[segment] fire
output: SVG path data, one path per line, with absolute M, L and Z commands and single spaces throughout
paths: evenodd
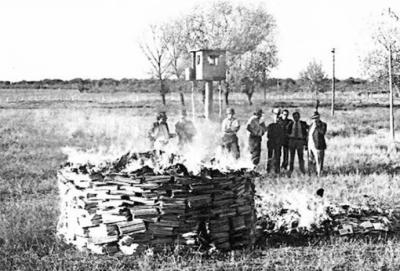
M 249 156 L 246 145 L 242 146 L 241 157 L 236 159 L 229 154 L 223 151 L 220 145 L 218 134 L 219 129 L 219 124 L 206 121 L 196 121 L 195 124 L 198 132 L 192 143 L 184 146 L 179 146 L 177 138 L 172 138 L 166 145 L 157 144 L 150 150 L 164 153 L 164 155 L 158 157 L 158 161 L 145 160 L 131 160 L 126 169 L 133 171 L 144 166 L 152 167 L 156 171 L 169 165 L 169 157 L 176 156 L 174 161 L 185 165 L 190 172 L 195 175 L 199 173 L 203 167 L 213 168 L 223 172 L 235 171 L 242 169 L 253 169 L 253 165 Z M 71 147 L 65 147 L 61 150 L 68 156 L 68 162 L 76 164 L 82 164 L 103 165 L 109 163 L 127 153 L 144 152 L 144 147 L 149 145 L 144 135 L 135 138 L 136 145 L 129 144 L 127 148 L 123 148 L 121 142 L 117 144 L 109 146 L 100 146 L 94 150 L 82 150 Z M 132 133 L 137 136 L 138 132 Z M 127 136 L 127 140 L 131 137 Z
M 290 232 L 294 230 L 300 230 L 311 231 L 312 229 L 317 228 L 325 221 L 330 220 L 330 217 L 327 211 L 332 204 L 329 201 L 322 197 L 317 196 L 305 191 L 282 191 L 279 193 L 273 193 L 259 192 L 256 203 L 258 217 L 261 219 L 268 219 L 273 225 L 273 231 L 282 231 Z

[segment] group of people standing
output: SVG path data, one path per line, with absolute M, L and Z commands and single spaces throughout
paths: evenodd
M 272 110 L 273 121 L 267 125 L 263 119 L 264 112 L 260 109 L 257 109 L 247 122 L 246 126 L 249 136 L 249 148 L 252 162 L 256 166 L 260 163 L 261 155 L 262 138 L 266 133 L 267 141 L 267 172 L 274 168 L 275 173 L 280 173 L 281 168 L 286 170 L 289 165 L 289 174 L 293 173 L 296 154 L 297 154 L 300 171 L 305 174 L 304 150 L 307 150 L 308 169 L 314 168 L 319 176 L 321 175 L 323 168 L 326 145 L 325 136 L 327 129 L 327 124 L 320 120 L 320 115 L 316 110 L 311 118 L 312 122 L 309 124 L 302 120 L 299 112 L 297 111 L 292 114 L 293 119 L 289 119 L 289 112 L 287 109 L 281 110 L 277 108 Z M 167 122 L 167 116 L 165 112 L 158 113 L 157 117 L 157 121 L 153 123 L 148 135 L 149 138 L 155 148 L 160 148 L 168 143 L 171 138 L 177 136 L 179 146 L 183 146 L 192 142 L 197 132 L 193 122 L 187 118 L 187 111 L 182 109 L 180 118 L 175 124 L 175 134 L 170 132 Z M 235 110 L 229 107 L 226 112 L 227 116 L 222 123 L 222 148 L 236 159 L 240 159 L 240 153 L 239 140 L 237 134 L 240 128 L 240 123 L 235 116 Z
M 293 172 L 296 153 L 297 154 L 300 171 L 305 174 L 304 150 L 307 150 L 309 170 L 314 167 L 319 177 L 323 169 L 324 157 L 326 146 L 325 136 L 327 128 L 326 123 L 321 121 L 319 113 L 317 111 L 311 116 L 312 121 L 310 125 L 300 119 L 300 113 L 296 111 L 292 115 L 294 119 L 289 119 L 289 110 L 272 109 L 273 121 L 267 126 L 263 120 L 263 111 L 259 109 L 255 111 L 246 124 L 246 129 L 249 133 L 249 149 L 254 166 L 260 164 L 261 154 L 262 139 L 265 133 L 267 136 L 267 172 L 274 168 L 275 173 L 280 173 L 281 168 L 286 170 L 289 165 L 289 175 Z M 233 108 L 227 109 L 227 116 L 222 125 L 222 130 L 223 134 L 222 141 L 223 148 L 232 153 L 235 158 L 240 158 L 240 153 L 238 139 L 236 134 L 240 127 L 238 120 L 234 117 L 235 113 Z

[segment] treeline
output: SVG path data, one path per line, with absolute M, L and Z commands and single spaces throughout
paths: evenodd
M 97 80 L 76 78 L 71 80 L 51 79 L 47 79 L 35 81 L 28 81 L 24 80 L 15 82 L 5 81 L 0 81 L 0 88 L 3 89 L 76 89 L 82 92 L 117 92 L 121 91 L 134 92 L 153 92 L 159 91 L 159 84 L 157 79 L 129 79 L 125 78 L 118 80 L 111 78 L 105 78 Z M 168 86 L 173 89 L 176 88 L 185 88 L 188 84 L 188 82 L 175 80 L 166 80 Z
M 117 92 L 121 91 L 128 92 L 155 92 L 160 91 L 160 85 L 158 79 L 129 79 L 125 78 L 120 80 L 109 78 L 105 78 L 97 80 L 76 78 L 71 80 L 51 79 L 47 79 L 35 81 L 28 81 L 24 80 L 15 82 L 5 81 L 0 81 L 0 89 L 76 89 L 82 92 Z M 266 80 L 266 87 L 271 90 L 292 91 L 309 91 L 309 87 L 306 81 L 302 79 L 297 79 L 287 78 L 283 79 L 279 78 L 270 78 Z M 165 85 L 169 92 L 191 91 L 191 86 L 190 82 L 182 80 L 165 79 Z M 351 87 L 357 85 L 364 85 L 368 83 L 366 80 L 350 77 L 344 80 L 336 80 L 338 88 L 342 88 L 346 91 L 346 86 Z M 331 79 L 325 79 L 320 91 L 325 91 L 330 89 Z M 232 86 L 232 91 L 237 92 L 242 92 L 240 85 L 236 86 Z M 202 83 L 198 82 L 198 89 L 202 89 Z

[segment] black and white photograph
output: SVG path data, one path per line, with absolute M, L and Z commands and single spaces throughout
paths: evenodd
M 98 0 L 0 0 L 0 271 L 203 270 L 303 270 L 328 271 L 351 270 L 400 270 L 400 0 Z

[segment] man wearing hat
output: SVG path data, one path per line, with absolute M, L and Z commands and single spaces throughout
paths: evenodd
M 229 152 L 237 159 L 240 157 L 240 151 L 238 141 L 237 133 L 240 127 L 239 121 L 234 117 L 236 111 L 232 108 L 228 108 L 226 112 L 227 116 L 223 121 L 222 124 L 222 134 L 223 132 L 222 141 L 222 147 Z
M 326 146 L 325 136 L 327 129 L 327 123 L 320 121 L 320 114 L 316 111 L 311 118 L 312 118 L 312 122 L 309 128 L 308 137 L 308 148 L 310 160 L 309 163 L 309 171 L 310 169 L 310 165 L 312 160 L 315 160 L 316 168 L 317 175 L 320 176 L 323 170 L 324 156 L 327 145 Z
M 178 143 L 180 147 L 183 147 L 184 145 L 192 142 L 194 137 L 196 134 L 196 129 L 192 121 L 188 119 L 187 118 L 187 113 L 186 109 L 182 109 L 181 112 L 181 117 L 175 124 L 175 131 L 178 137 Z
M 169 128 L 167 122 L 167 117 L 166 112 L 162 111 L 157 114 L 156 118 L 156 122 L 153 123 L 151 128 L 148 134 L 148 136 L 152 144 L 153 149 L 154 148 L 160 148 L 168 143 L 170 138 L 174 136 L 170 133 Z
M 275 169 L 275 173 L 280 173 L 280 162 L 281 150 L 283 142 L 284 134 L 284 130 L 281 124 L 279 123 L 280 109 L 276 108 L 272 110 L 273 116 L 273 122 L 268 125 L 267 130 L 267 147 L 268 151 L 267 172 L 270 172 L 273 163 Z
M 266 130 L 265 123 L 261 120 L 263 113 L 262 109 L 257 109 L 247 123 L 246 128 L 249 133 L 249 147 L 251 155 L 251 158 L 254 165 L 258 165 L 260 161 L 262 136 L 263 136 Z
M 294 163 L 296 152 L 297 152 L 298 159 L 300 170 L 305 175 L 304 158 L 304 146 L 306 145 L 307 141 L 306 142 L 307 136 L 308 126 L 306 122 L 300 120 L 300 113 L 296 111 L 292 114 L 293 118 L 293 122 L 288 125 L 289 147 L 289 153 L 290 157 L 289 158 L 290 161 L 289 166 L 289 170 L 292 174 L 294 167 Z

